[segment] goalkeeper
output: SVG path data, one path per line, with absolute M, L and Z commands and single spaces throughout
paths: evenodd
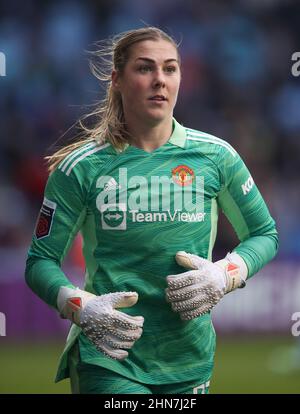
M 114 39 L 110 49 L 96 51 L 95 56 L 107 62 L 107 56 L 112 56 L 111 68 L 106 74 L 97 60 L 93 64 L 94 74 L 107 84 L 107 94 L 100 106 L 91 115 L 99 116 L 95 126 L 89 129 L 81 122 L 83 136 L 80 141 L 61 149 L 49 158 L 50 176 L 26 264 L 26 281 L 33 291 L 64 318 L 72 322 L 65 349 L 60 359 L 56 381 L 70 377 L 72 393 L 162 393 L 207 393 L 212 372 L 215 346 L 215 333 L 211 319 L 211 311 L 224 295 L 247 284 L 247 280 L 275 256 L 278 247 L 277 230 L 267 207 L 246 166 L 238 154 L 226 141 L 208 134 L 184 127 L 172 117 L 181 80 L 180 58 L 175 41 L 158 28 L 148 27 L 121 34 Z M 62 262 L 78 231 L 82 234 L 86 270 L 84 287 L 80 289 L 71 283 L 61 269 Z M 213 263 L 212 254 L 217 232 L 218 209 L 225 213 L 241 241 L 223 260 Z

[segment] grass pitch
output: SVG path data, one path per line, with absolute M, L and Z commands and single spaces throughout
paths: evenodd
M 214 370 L 210 390 L 211 394 L 225 394 L 229 393 L 238 394 L 269 393 L 275 394 L 300 393 L 300 343 L 297 350 L 297 339 L 276 337 L 261 338 L 257 337 L 230 337 L 226 338 L 219 336 L 217 346 Z M 70 393 L 69 380 L 64 380 L 57 384 L 54 383 L 58 358 L 63 348 L 64 343 L 10 343 L 1 337 L 0 350 L 0 393 L 17 394 L 53 394 Z

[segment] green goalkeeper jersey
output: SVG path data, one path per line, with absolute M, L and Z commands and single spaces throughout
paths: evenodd
M 131 308 L 121 310 L 131 315 L 141 315 L 145 318 L 143 334 L 130 351 L 128 357 L 122 361 L 112 360 L 97 351 L 76 325 L 72 325 L 58 371 L 57 381 L 68 376 L 68 353 L 75 341 L 79 343 L 81 360 L 86 363 L 99 365 L 141 382 L 151 384 L 175 383 L 195 379 L 205 381 L 211 377 L 215 346 L 215 335 L 210 313 L 189 321 L 182 321 L 165 300 L 166 276 L 185 272 L 175 261 L 176 251 L 183 250 L 211 260 L 217 231 L 218 209 L 222 210 L 231 222 L 241 243 L 233 250 L 243 258 L 248 268 L 248 278 L 254 274 L 273 258 L 277 250 L 277 234 L 274 222 L 261 195 L 244 163 L 236 151 L 225 141 L 209 134 L 183 127 L 174 118 L 172 136 L 164 145 L 150 152 L 128 145 L 124 151 L 118 152 L 108 143 L 101 145 L 92 142 L 84 144 L 66 157 L 49 177 L 45 192 L 45 196 L 29 252 L 26 269 L 26 280 L 29 285 L 42 299 L 55 308 L 58 291 L 61 286 L 73 286 L 61 270 L 61 264 L 76 234 L 80 231 L 83 239 L 83 250 L 86 266 L 84 289 L 97 295 L 121 291 L 136 291 L 139 296 L 138 303 Z

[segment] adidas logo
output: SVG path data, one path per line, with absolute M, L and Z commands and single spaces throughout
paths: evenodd
M 105 185 L 103 190 L 105 191 L 109 191 L 114 190 L 122 188 L 121 187 L 114 178 L 111 178 Z

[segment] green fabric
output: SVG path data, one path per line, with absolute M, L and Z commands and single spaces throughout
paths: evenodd
M 231 222 L 241 242 L 235 249 L 245 260 L 251 276 L 275 256 L 277 249 L 277 234 L 274 222 L 256 186 L 248 184 L 250 173 L 236 151 L 225 141 L 207 134 L 182 127 L 174 119 L 174 128 L 172 136 L 166 144 L 149 153 L 130 145 L 121 153 L 116 152 L 108 143 L 100 147 L 94 143 L 84 145 L 69 155 L 50 176 L 45 191 L 45 198 L 56 205 L 49 235 L 38 239 L 34 236 L 29 252 L 26 279 L 30 287 L 49 305 L 54 306 L 59 287 L 69 283 L 59 267 L 77 232 L 81 232 L 83 239 L 83 251 L 86 263 L 85 289 L 98 295 L 120 291 L 136 291 L 139 295 L 139 301 L 134 307 L 121 310 L 131 315 L 142 315 L 145 319 L 143 335 L 129 352 L 129 357 L 122 362 L 109 359 L 97 351 L 76 325 L 71 328 L 64 353 L 61 357 L 57 381 L 69 375 L 68 352 L 78 337 L 82 362 L 111 370 L 127 378 L 147 384 L 163 384 L 180 383 L 189 379 L 204 382 L 211 376 L 215 346 L 215 335 L 210 313 L 190 321 L 181 321 L 179 316 L 165 300 L 166 276 L 185 271 L 175 262 L 175 254 L 179 249 L 211 259 L 217 230 L 218 208 L 222 209 Z M 191 205 L 203 195 L 202 215 Z M 177 201 L 182 200 L 183 189 L 190 198 L 189 204 L 183 204 L 179 210 Z M 184 186 L 178 173 L 178 168 L 190 178 Z M 159 186 L 151 187 L 160 177 L 164 177 Z M 167 203 L 170 197 L 169 212 Z
M 27 283 L 36 294 L 43 300 L 56 309 L 57 309 L 57 298 L 58 292 L 61 286 L 66 286 L 71 288 L 75 288 L 74 287 L 67 278 L 56 262 L 52 260 L 48 259 L 37 259 L 31 255 L 27 260 L 25 277 Z
M 69 354 L 70 381 L 72 394 L 208 394 L 210 381 L 206 381 L 203 383 L 194 380 L 185 382 L 159 385 L 143 384 L 137 381 L 132 380 L 112 371 L 95 365 L 83 363 L 81 360 L 78 344 L 76 343 Z
M 206 382 L 202 384 L 201 381 L 195 381 L 195 380 L 177 383 L 156 385 L 148 385 L 137 382 L 122 376 L 119 374 L 98 366 L 86 364 L 81 364 L 78 369 L 79 373 L 79 393 L 82 394 L 195 394 L 197 393 L 192 390 L 197 387 L 198 389 L 197 394 L 208 394 L 209 392 L 209 385 L 205 386 Z

